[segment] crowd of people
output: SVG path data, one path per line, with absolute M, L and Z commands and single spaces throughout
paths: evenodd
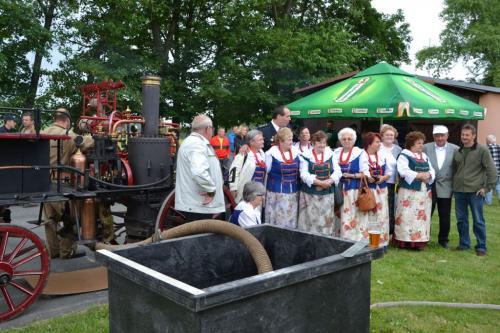
M 274 110 L 272 120 L 265 125 L 249 131 L 246 125 L 233 128 L 230 136 L 224 136 L 222 127 L 213 138 L 212 122 L 208 116 L 199 116 L 193 120 L 191 138 L 186 139 L 179 151 L 176 188 L 186 194 L 176 197 L 176 208 L 186 215 L 188 219 L 213 217 L 225 211 L 222 195 L 222 183 L 226 180 L 237 205 L 230 221 L 243 227 L 264 223 L 334 236 L 354 241 L 367 239 L 371 230 L 381 234 L 380 246 L 386 247 L 391 241 L 397 247 L 421 250 L 430 242 L 431 217 L 437 205 L 439 216 L 438 244 L 448 249 L 452 195 L 455 196 L 457 224 L 460 240 L 456 250 L 465 250 L 471 248 L 467 207 L 471 207 L 474 233 L 477 240 L 476 255 L 486 255 L 486 232 L 482 206 L 492 189 L 499 191 L 500 148 L 493 142 L 487 147 L 477 143 L 475 127 L 467 123 L 461 130 L 461 147 L 448 143 L 448 129 L 441 124 L 433 127 L 433 142 L 427 142 L 423 132 L 413 131 L 406 135 L 403 149 L 396 140 L 399 132 L 392 126 L 384 123 L 378 133 L 370 132 L 360 138 L 355 128 L 347 127 L 336 132 L 331 121 L 324 131 L 310 132 L 309 128 L 300 128 L 295 137 L 289 126 L 290 110 L 282 105 Z M 362 187 L 368 187 L 375 203 L 373 209 L 361 209 L 358 201 Z M 227 160 L 232 160 L 228 172 L 220 172 L 229 165 Z M 195 137 L 198 141 L 191 145 Z

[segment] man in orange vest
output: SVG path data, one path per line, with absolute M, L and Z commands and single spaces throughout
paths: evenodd
M 216 135 L 211 138 L 210 143 L 212 147 L 213 147 L 218 158 L 221 164 L 221 170 L 222 168 L 224 182 L 227 182 L 228 178 L 228 174 L 230 163 L 231 163 L 230 158 L 230 143 L 228 138 L 225 134 L 225 128 L 219 127 Z

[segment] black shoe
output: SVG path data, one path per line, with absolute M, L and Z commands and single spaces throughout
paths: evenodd
M 439 245 L 445 249 L 449 249 L 449 247 L 448 242 L 439 242 Z
M 486 252 L 485 251 L 477 250 L 476 251 L 476 255 L 479 256 L 486 256 Z
M 62 256 L 59 258 L 64 259 L 71 259 L 78 258 L 86 256 L 86 255 L 85 251 L 73 251 L 70 255 L 62 257 Z

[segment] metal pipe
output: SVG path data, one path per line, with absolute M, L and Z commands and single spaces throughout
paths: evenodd
M 116 110 L 114 111 L 110 114 L 108 128 L 108 133 L 112 133 L 112 124 L 114 119 L 114 115 L 118 112 Z
M 145 122 L 144 120 L 138 119 L 126 119 L 124 120 L 120 120 L 113 124 L 112 129 L 112 135 L 116 134 L 116 129 L 119 125 L 123 124 L 134 123 L 139 123 L 144 124 Z
M 95 208 L 94 207 L 94 199 L 88 198 L 83 201 L 83 206 L 81 212 L 81 236 L 82 240 L 95 240 L 96 234 Z
M 137 185 L 122 185 L 106 182 L 94 177 L 87 175 L 87 171 L 83 172 L 75 168 L 68 166 L 64 165 L 54 166 L 38 166 L 34 165 L 30 166 L 19 165 L 17 166 L 1 166 L 0 170 L 15 169 L 35 169 L 33 170 L 46 169 L 69 170 L 85 176 L 87 178 L 93 181 L 102 185 L 116 188 L 121 189 L 148 189 L 157 185 L 167 182 L 173 175 L 169 175 L 152 183 Z M 87 180 L 84 181 L 87 182 Z

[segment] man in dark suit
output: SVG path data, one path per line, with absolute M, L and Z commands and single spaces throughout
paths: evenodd
M 432 186 L 432 214 L 437 204 L 439 217 L 439 227 L 438 242 L 443 248 L 448 248 L 450 225 L 450 219 L 453 187 L 452 186 L 453 172 L 452 168 L 453 154 L 459 147 L 451 143 L 447 143 L 448 135 L 448 130 L 446 126 L 440 125 L 434 125 L 433 132 L 434 142 L 428 143 L 424 145 L 424 151 L 429 158 L 432 166 L 436 172 L 436 178 Z
M 273 116 L 271 121 L 267 124 L 258 128 L 263 134 L 264 140 L 264 151 L 267 151 L 273 145 L 274 137 L 279 129 L 284 127 L 288 127 L 291 119 L 290 114 L 291 116 L 290 110 L 285 105 L 280 105 L 275 108 L 273 112 Z

